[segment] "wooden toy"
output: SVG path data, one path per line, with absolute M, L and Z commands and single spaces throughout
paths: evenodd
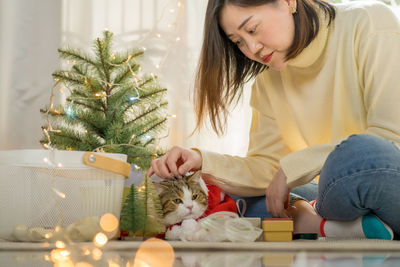
M 262 222 L 263 236 L 264 241 L 275 242 L 281 242 L 292 241 L 293 239 L 293 220 L 289 218 L 267 218 Z

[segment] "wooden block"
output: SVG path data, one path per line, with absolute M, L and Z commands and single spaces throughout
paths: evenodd
M 273 242 L 285 242 L 292 241 L 292 232 L 290 231 L 286 231 L 278 232 L 280 231 L 270 232 L 265 232 L 264 230 L 263 235 L 263 237 L 264 241 Z
M 266 218 L 262 223 L 262 227 L 263 231 L 273 232 L 274 231 L 282 232 L 283 231 L 293 231 L 293 220 L 289 218 Z

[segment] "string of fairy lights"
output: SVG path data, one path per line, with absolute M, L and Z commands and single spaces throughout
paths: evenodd
M 147 49 L 143 44 L 148 40 L 155 37 L 161 41 L 167 42 L 167 46 L 164 54 L 161 58 L 154 66 L 157 71 L 161 71 L 167 59 L 175 44 L 181 41 L 178 31 L 185 11 L 185 6 L 183 2 L 179 0 L 169 0 L 162 10 L 160 15 L 154 24 L 152 29 L 146 32 L 140 39 L 134 42 L 141 48 L 143 54 Z M 64 89 L 65 87 L 70 94 L 73 90 L 67 84 L 55 78 L 55 84 L 51 89 L 50 102 L 49 107 L 45 113 L 47 124 L 47 128 L 42 128 L 48 142 L 42 146 L 48 149 L 52 148 L 50 132 L 59 133 L 62 131 L 53 128 L 50 118 L 50 113 L 54 113 L 60 115 L 61 111 L 55 107 L 54 103 L 55 97 L 55 90 L 58 89 L 65 103 L 67 99 L 67 95 Z M 136 95 L 133 95 L 128 98 L 129 103 L 134 103 L 140 99 L 140 95 L 138 89 L 145 90 L 139 83 L 140 79 L 132 68 L 130 63 L 137 55 L 131 54 L 125 61 L 120 64 L 110 64 L 114 66 L 128 66 L 131 75 L 135 84 Z M 65 115 L 74 119 L 73 103 L 80 100 L 96 99 L 100 98 L 105 99 L 111 96 L 102 90 L 101 92 L 95 92 L 92 97 L 75 97 L 69 100 L 70 103 L 66 104 Z M 175 14 L 173 21 L 167 24 L 169 31 L 163 35 L 158 29 L 160 24 L 168 13 Z M 156 150 L 158 148 L 160 140 L 168 136 L 169 132 L 164 136 L 155 138 L 144 130 L 140 139 L 142 144 L 148 142 L 154 138 L 156 142 Z M 120 84 L 114 84 L 104 80 L 96 79 L 97 82 L 112 87 Z M 76 60 L 66 60 L 66 65 L 72 68 L 76 63 Z M 136 146 L 131 143 L 136 136 L 132 135 L 128 144 L 117 144 L 123 146 Z M 168 114 L 166 118 L 176 118 L 176 114 Z M 151 72 L 150 75 L 154 81 L 157 77 L 155 73 Z M 100 146 L 94 151 L 103 151 L 104 146 Z M 87 84 L 87 78 L 82 75 L 84 79 L 85 84 Z M 132 164 L 137 169 L 141 168 L 136 164 Z M 110 60 L 114 59 L 116 55 L 112 54 Z M 138 72 L 141 72 L 141 67 L 139 67 Z M 67 150 L 72 150 L 72 148 L 67 148 Z M 153 157 L 158 156 L 154 153 Z M 74 75 L 80 75 L 75 72 Z

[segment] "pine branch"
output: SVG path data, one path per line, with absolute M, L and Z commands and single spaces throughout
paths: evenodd
M 73 64 L 72 70 L 79 74 L 79 75 L 83 76 L 87 76 L 87 67 L 84 71 L 82 68 L 83 67 L 76 64 L 74 66 Z
M 154 141 L 156 140 L 153 138 L 152 138 L 147 142 L 142 145 L 145 147 L 150 144 Z
M 144 52 L 142 51 L 137 52 L 133 53 L 135 54 L 127 53 L 125 57 L 112 60 L 111 63 L 115 65 L 119 65 L 124 64 L 133 59 L 140 56 L 144 55 Z
M 108 84 L 111 82 L 110 77 L 109 68 L 108 70 L 108 65 L 105 61 L 105 56 L 103 52 L 103 49 L 101 40 L 98 38 L 97 37 L 97 42 L 99 57 L 100 59 L 103 72 L 106 78 L 107 83 L 107 87 L 106 91 L 108 96 L 109 94 L 109 88 Z
M 102 112 L 104 113 L 104 109 L 103 109 L 89 105 L 89 104 L 81 102 L 78 100 L 74 100 L 70 98 L 67 98 L 66 102 L 72 102 L 77 105 L 80 105 L 89 109 L 97 111 Z
M 79 78 L 73 75 L 71 75 L 71 73 L 67 71 L 56 71 L 58 72 L 54 72 L 52 75 L 54 78 L 62 80 L 68 82 L 72 84 L 81 85 L 79 86 L 83 86 L 85 85 L 85 81 L 84 79 L 80 79 L 80 76 Z M 74 77 L 71 77 L 72 76 Z
M 74 124 L 78 124 L 80 122 L 86 126 L 87 130 L 90 128 L 93 132 L 101 132 L 101 129 L 92 123 L 84 114 L 78 115 L 79 114 L 74 114 L 74 119 L 70 118 L 68 114 L 62 111 L 58 111 L 58 112 L 52 110 L 48 110 L 40 109 L 41 114 L 42 113 L 46 113 L 49 112 L 49 115 L 57 117 L 64 117 L 68 120 L 72 121 Z
M 132 70 L 134 72 L 138 70 L 139 66 L 138 64 L 134 63 L 132 64 L 134 65 L 130 65 L 126 67 L 125 66 L 125 71 L 123 72 L 114 79 L 113 85 L 110 89 L 112 90 L 116 85 L 121 83 L 126 80 L 129 76 L 130 78 L 129 73 L 130 75 Z
M 154 96 L 155 94 L 159 94 L 167 91 L 167 89 L 166 88 L 162 88 L 164 89 L 157 90 L 141 96 L 141 99 L 143 99 Z
M 140 96 L 140 98 L 136 100 L 137 101 L 131 103 L 131 105 L 126 106 L 122 112 L 123 113 L 127 112 L 133 105 L 137 105 L 144 100 L 151 97 L 154 97 L 154 95 L 163 93 L 168 90 L 166 89 L 160 89 L 162 90 L 157 90 L 147 94 Z
M 77 60 L 91 65 L 97 68 L 97 67 L 96 63 L 89 58 L 90 57 L 80 55 L 80 51 L 69 48 L 64 49 L 60 48 L 58 50 L 61 58 L 65 58 Z
M 125 126 L 128 126 L 134 123 L 138 120 L 158 110 L 162 107 L 165 106 L 166 106 L 169 104 L 166 102 L 162 103 L 161 103 L 159 107 L 157 106 L 152 109 L 148 110 L 137 117 L 133 120 L 128 122 L 129 123 L 125 123 Z
M 165 117 L 164 119 L 160 121 L 155 124 L 154 124 L 146 130 L 145 130 L 140 134 L 134 137 L 136 138 L 140 137 L 154 129 L 160 126 L 168 120 Z M 134 145 L 140 144 L 140 142 L 136 142 L 138 143 L 134 143 Z
M 141 84 L 136 87 L 140 87 L 139 88 L 154 80 L 153 78 L 149 78 L 146 80 Z

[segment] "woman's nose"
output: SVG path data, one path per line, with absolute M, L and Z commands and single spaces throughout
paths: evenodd
M 257 54 L 262 48 L 263 47 L 262 44 L 256 41 L 254 41 L 250 43 L 250 45 L 249 50 L 250 50 L 252 54 Z

